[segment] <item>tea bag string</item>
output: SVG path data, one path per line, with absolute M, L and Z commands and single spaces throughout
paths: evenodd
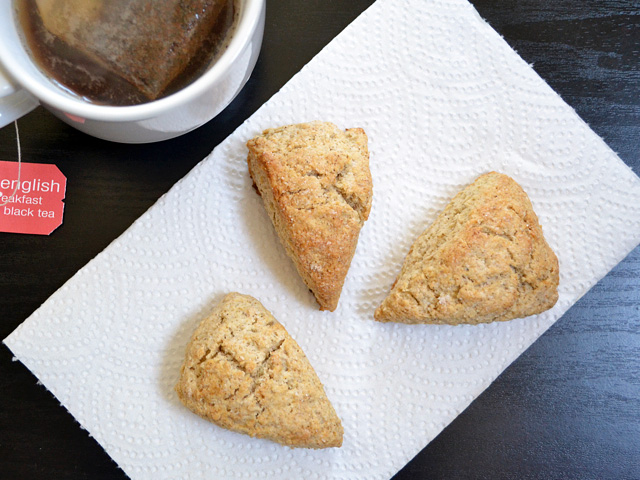
M 17 149 L 18 157 L 18 172 L 17 183 L 12 193 L 5 202 L 0 204 L 0 206 L 4 206 L 13 198 L 14 198 L 17 192 L 20 185 L 21 175 L 21 149 L 19 133 L 18 125 L 17 120 L 14 122 L 16 134 Z

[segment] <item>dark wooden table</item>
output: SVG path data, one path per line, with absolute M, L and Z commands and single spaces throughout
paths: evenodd
M 636 248 L 624 261 L 590 291 L 445 430 L 394 478 L 398 479 L 640 479 L 640 249 Z M 94 139 L 69 128 L 40 107 L 20 121 L 23 161 L 56 164 L 69 179 L 64 224 L 49 237 L 0 234 L 0 338 L 7 336 L 60 286 L 120 234 L 154 202 L 283 85 L 327 43 L 371 4 L 373 0 L 269 0 L 264 46 L 254 74 L 242 93 L 223 114 L 198 130 L 175 140 L 146 146 L 118 145 Z M 639 0 L 472 0 L 478 11 L 623 159 L 635 172 L 640 174 L 640 4 Z M 122 479 L 126 477 L 95 442 L 19 362 L 13 362 L 9 349 L 0 347 L 0 479 Z M 0 160 L 17 160 L 14 129 L 10 126 L 0 130 Z

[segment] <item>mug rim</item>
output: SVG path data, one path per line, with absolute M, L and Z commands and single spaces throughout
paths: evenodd
M 32 94 L 39 102 L 71 115 L 86 119 L 117 122 L 142 120 L 160 115 L 178 106 L 186 104 L 201 95 L 221 78 L 232 65 L 251 39 L 259 21 L 263 0 L 241 0 L 240 16 L 227 46 L 211 67 L 189 85 L 166 97 L 138 105 L 124 106 L 99 105 L 81 101 L 43 86 L 42 83 L 27 73 L 23 67 L 7 51 L 0 41 L 0 64 L 17 84 L 16 89 L 22 88 Z

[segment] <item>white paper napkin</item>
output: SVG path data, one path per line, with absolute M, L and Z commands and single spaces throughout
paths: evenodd
M 332 42 L 293 79 L 108 248 L 74 276 L 4 342 L 46 386 L 133 479 L 268 478 L 351 478 L 384 479 L 393 475 L 463 410 L 491 381 L 640 241 L 640 180 L 480 17 L 466 0 L 379 0 Z M 529 193 L 547 238 L 561 261 L 560 299 L 555 308 L 539 316 L 482 326 L 412 326 L 375 323 L 371 314 L 388 291 L 412 242 L 460 188 L 490 169 L 510 174 Z M 251 294 L 264 303 L 297 340 L 316 369 L 345 427 L 344 447 L 322 451 L 295 450 L 220 429 L 182 408 L 173 390 L 189 336 L 208 310 L 230 290 Z M 336 312 L 320 312 L 280 245 L 247 172 L 245 142 L 264 128 L 317 119 L 330 120 L 342 127 L 363 127 L 369 135 L 374 192 L 373 211 L 364 229 Z

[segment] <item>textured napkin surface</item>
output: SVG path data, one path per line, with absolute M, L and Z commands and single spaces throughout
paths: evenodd
M 640 241 L 640 181 L 616 156 L 477 14 L 465 0 L 379 0 L 331 43 L 320 54 L 129 229 L 71 279 L 5 341 L 14 353 L 47 387 L 133 479 L 206 478 L 389 478 L 452 421 L 491 381 Z M 515 178 L 529 194 L 547 238 L 560 259 L 560 298 L 555 308 L 541 315 L 497 324 L 458 327 L 381 324 L 372 321 L 373 311 L 389 290 L 410 245 L 460 188 L 490 169 L 501 171 Z M 185 410 L 173 390 L 188 340 L 199 320 L 230 290 L 256 296 L 292 334 L 312 362 L 345 428 L 344 447 L 322 451 L 294 450 L 220 429 Z M 321 312 L 281 247 L 247 172 L 245 142 L 265 128 L 317 119 L 332 121 L 343 128 L 363 127 L 369 136 L 374 190 L 372 213 L 364 229 L 336 312 Z

